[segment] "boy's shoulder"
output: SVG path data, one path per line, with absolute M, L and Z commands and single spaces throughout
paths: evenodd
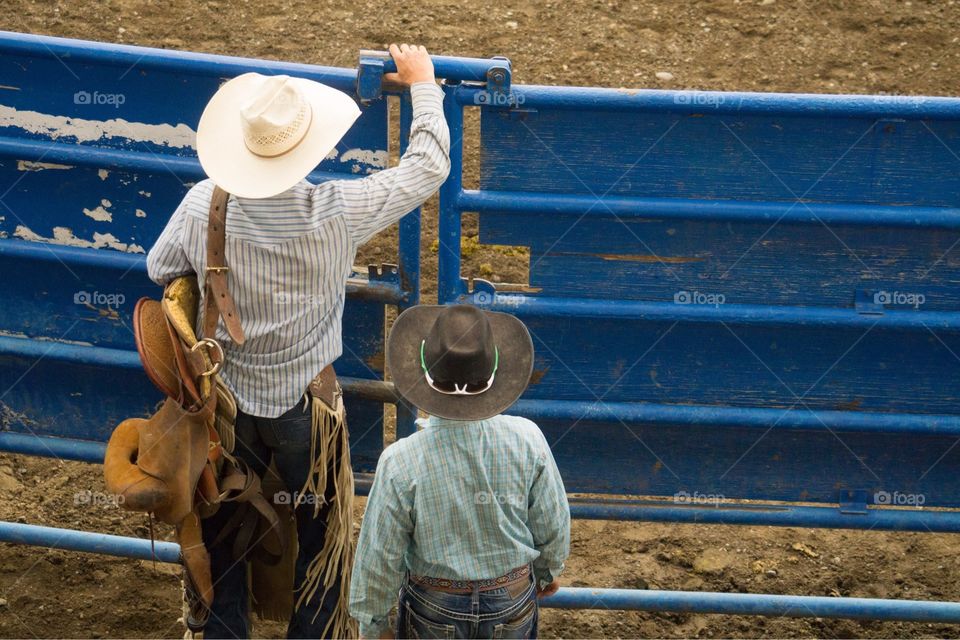
M 500 414 L 489 419 L 498 427 L 506 430 L 520 438 L 538 447 L 543 446 L 547 444 L 544 434 L 536 423 L 529 419 L 518 416 Z
M 444 425 L 431 425 L 429 419 L 422 419 L 417 421 L 421 428 L 411 435 L 398 439 L 386 448 L 381 455 L 380 459 L 403 464 L 410 462 L 419 455 Z M 483 423 L 497 431 L 507 434 L 515 438 L 526 441 L 538 447 L 547 445 L 546 438 L 537 424 L 529 419 L 518 416 L 500 414 L 479 422 Z
M 405 437 L 399 438 L 393 443 L 387 446 L 381 453 L 378 466 L 392 464 L 400 469 L 404 468 L 416 454 L 418 446 L 418 442 L 422 437 L 423 432 L 419 431 Z

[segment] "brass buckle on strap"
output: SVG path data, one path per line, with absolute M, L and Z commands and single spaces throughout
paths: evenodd
M 202 346 L 213 348 L 216 352 L 218 358 L 211 358 L 213 365 L 209 371 L 202 372 L 200 375 L 205 377 L 214 375 L 220 371 L 225 356 L 222 346 L 215 340 L 211 338 L 202 338 L 190 348 L 190 352 L 195 352 Z

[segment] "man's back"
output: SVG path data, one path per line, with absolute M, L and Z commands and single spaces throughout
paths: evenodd
M 228 281 L 247 338 L 243 346 L 234 345 L 221 325 L 216 337 L 223 346 L 226 358 L 221 377 L 236 397 L 240 410 L 255 415 L 274 418 L 295 405 L 312 377 L 342 354 L 341 325 L 346 281 L 358 247 L 420 204 L 437 190 L 449 172 L 449 133 L 442 115 L 442 91 L 433 82 L 411 86 L 415 115 L 408 149 L 397 166 L 360 179 L 332 180 L 315 186 L 304 180 L 278 195 L 258 199 L 230 197 L 226 214 Z M 190 189 L 147 258 L 149 276 L 160 284 L 191 271 L 203 275 L 206 262 L 206 227 L 213 182 L 206 179 Z

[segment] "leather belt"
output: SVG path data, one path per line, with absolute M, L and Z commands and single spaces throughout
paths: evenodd
M 204 276 L 205 294 L 205 307 L 203 325 L 203 337 L 214 339 L 218 319 L 222 317 L 227 331 L 234 343 L 238 345 L 244 344 L 245 338 L 232 296 L 227 287 L 227 273 L 229 269 L 226 263 L 225 219 L 229 194 L 217 186 L 213 191 L 208 219 L 207 252 L 207 264 Z
M 524 565 L 496 578 L 473 581 L 465 580 L 455 580 L 425 576 L 410 575 L 410 581 L 418 585 L 433 590 L 451 593 L 472 593 L 475 589 L 480 592 L 511 586 L 524 580 L 530 573 L 530 565 Z

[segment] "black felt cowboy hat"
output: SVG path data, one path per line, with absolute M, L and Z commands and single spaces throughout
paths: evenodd
M 532 372 L 534 350 L 529 332 L 521 321 L 509 314 L 485 311 L 469 305 L 441 306 L 415 306 L 403 312 L 394 323 L 387 346 L 386 357 L 397 391 L 411 404 L 434 416 L 455 420 L 481 420 L 497 415 L 514 403 L 527 387 Z

